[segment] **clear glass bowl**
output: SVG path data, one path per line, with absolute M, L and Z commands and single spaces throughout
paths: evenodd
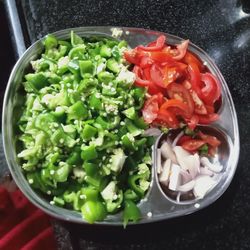
M 190 42 L 189 50 L 198 56 L 206 65 L 209 70 L 218 77 L 222 87 L 222 104 L 219 110 L 220 120 L 208 126 L 219 134 L 223 139 L 224 143 L 219 153 L 222 152 L 220 158 L 223 165 L 224 169 L 219 182 L 215 188 L 201 200 L 196 200 L 179 204 L 168 198 L 162 190 L 160 186 L 155 172 L 156 164 L 156 149 L 161 137 L 157 141 L 153 149 L 153 155 L 152 178 L 150 188 L 145 198 L 139 204 L 142 214 L 142 218 L 137 224 L 148 223 L 180 216 L 192 213 L 207 206 L 219 198 L 225 191 L 229 185 L 234 175 L 236 169 L 239 156 L 239 135 L 237 117 L 231 95 L 227 85 L 223 77 L 218 68 L 209 56 L 201 49 Z M 43 49 L 42 38 L 29 47 L 15 65 L 9 79 L 4 99 L 2 120 L 3 138 L 5 153 L 9 168 L 14 179 L 18 186 L 29 200 L 34 204 L 52 216 L 62 220 L 79 223 L 87 223 L 82 218 L 80 213 L 52 205 L 45 199 L 34 191 L 29 185 L 23 174 L 17 159 L 15 131 L 16 127 L 18 114 L 23 103 L 23 97 L 18 90 L 21 84 L 25 71 L 29 66 L 30 62 L 39 56 Z M 134 28 L 118 27 L 123 32 L 119 39 L 125 39 L 132 48 L 140 44 L 147 44 L 161 34 L 166 35 L 168 44 L 177 44 L 181 42 L 181 38 L 165 33 L 149 30 Z M 113 27 L 101 26 L 96 27 L 82 27 L 62 30 L 52 34 L 61 39 L 68 39 L 71 30 L 84 37 L 95 36 L 111 36 Z M 121 212 L 117 214 L 108 216 L 104 221 L 95 223 L 105 225 L 122 225 L 122 219 Z M 152 216 L 147 216 L 148 212 L 152 212 Z

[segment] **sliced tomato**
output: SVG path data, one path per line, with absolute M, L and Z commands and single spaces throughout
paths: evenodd
M 143 78 L 143 71 L 139 66 L 135 65 L 133 69 L 133 71 L 135 74 L 136 78 L 135 82 L 137 86 L 143 87 L 147 87 L 151 84 L 153 84 L 148 80 L 141 79 Z
M 173 113 L 167 110 L 160 110 L 157 117 L 154 121 L 153 123 L 157 125 L 166 126 L 166 127 L 175 129 L 179 127 L 179 122 L 176 117 Z
M 200 98 L 202 97 L 201 90 L 201 81 L 200 72 L 198 66 L 194 63 L 190 63 L 188 66 L 188 72 L 190 77 L 190 81 L 192 88 L 197 94 Z
M 166 101 L 165 101 L 161 107 L 160 106 L 160 110 L 167 110 L 169 109 L 174 111 L 176 115 L 180 115 L 184 118 L 191 118 L 192 114 L 189 111 L 188 105 L 182 101 L 177 99 L 171 99 Z
M 187 135 L 184 135 L 178 140 L 177 145 L 182 145 L 183 143 L 192 139 L 192 137 Z
M 194 111 L 194 103 L 192 98 L 189 92 L 185 87 L 180 84 L 174 83 L 172 83 L 168 85 L 167 90 L 168 96 L 172 99 L 178 99 L 187 104 L 188 108 L 188 111 L 191 115 Z
M 182 60 L 184 63 L 189 64 L 193 63 L 197 65 L 201 73 L 204 69 L 204 67 L 200 60 L 195 56 L 192 52 L 186 51 L 186 53 L 183 59 Z
M 140 60 L 143 55 L 137 52 L 139 51 L 135 48 L 136 49 L 128 50 L 124 51 L 123 55 L 127 62 L 128 61 L 130 63 L 137 65 L 140 63 Z
M 147 47 L 139 45 L 139 46 L 136 47 L 139 49 L 145 51 L 156 51 L 160 50 L 164 47 L 166 39 L 167 38 L 163 35 L 162 35 L 158 37 L 156 41 L 155 45 L 154 47 L 151 43 L 151 46 Z
M 215 113 L 215 109 L 214 106 L 209 105 L 205 105 L 206 109 L 208 114 Z
M 186 150 L 190 152 L 192 152 L 196 151 L 205 144 L 206 144 L 206 142 L 202 140 L 198 139 L 191 139 L 186 141 L 182 144 L 180 145 Z
M 185 55 L 188 47 L 189 41 L 190 40 L 186 40 L 184 41 L 180 44 L 176 46 L 177 48 L 177 55 L 173 56 L 173 59 L 177 60 L 181 60 Z
M 204 84 L 204 86 L 201 90 L 203 99 L 204 102 L 209 105 L 213 105 L 216 100 L 218 100 L 221 94 L 221 92 L 219 84 L 217 78 L 210 73 L 206 72 L 208 73 L 201 74 L 201 80 Z
M 200 131 L 198 132 L 198 136 L 208 144 L 215 148 L 219 146 L 222 143 L 214 136 L 210 136 L 212 135 L 205 134 Z
M 215 113 L 211 113 L 213 114 L 202 115 L 198 115 L 199 119 L 199 124 L 209 124 L 218 120 L 219 119 L 219 115 Z
M 163 63 L 174 64 L 176 62 L 172 57 L 171 53 L 170 52 L 171 47 L 166 47 L 162 50 L 158 51 L 150 52 L 150 56 L 155 62 L 159 63 Z
M 144 55 L 146 56 L 141 57 L 140 63 L 139 64 L 142 69 L 149 67 L 154 63 L 153 59 L 148 56 L 149 55 Z
M 198 115 L 195 114 L 194 113 L 190 119 L 185 119 L 186 122 L 188 126 L 191 130 L 194 130 L 199 122 L 199 118 Z

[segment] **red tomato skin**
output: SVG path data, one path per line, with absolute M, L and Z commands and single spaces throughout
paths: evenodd
M 204 140 L 195 139 L 191 139 L 187 141 L 186 141 L 182 144 L 181 145 L 184 149 L 190 152 L 192 152 L 196 151 L 206 143 L 207 142 L 202 141 Z
M 156 51 L 160 50 L 164 47 L 166 39 L 167 38 L 163 35 L 159 36 L 156 40 L 156 42 L 155 46 L 151 46 L 147 47 L 139 45 L 139 46 L 136 47 L 139 49 L 145 51 Z

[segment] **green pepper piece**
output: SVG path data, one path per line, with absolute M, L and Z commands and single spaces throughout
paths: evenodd
M 63 163 L 62 166 L 59 167 L 55 172 L 54 177 L 55 181 L 60 182 L 66 182 L 68 178 L 70 171 L 71 168 L 70 167 L 67 163 Z
M 99 73 L 98 74 L 97 76 L 99 81 L 104 83 L 108 83 L 112 81 L 114 79 L 114 75 L 113 74 L 106 71 L 103 71 Z
M 130 108 L 123 111 L 122 113 L 125 114 L 126 117 L 132 120 L 134 120 L 136 118 L 136 114 L 137 115 L 134 107 L 130 107 Z
M 73 119 L 78 120 L 83 120 L 87 118 L 88 116 L 88 111 L 86 107 L 85 107 L 81 101 L 79 101 L 77 102 L 68 108 L 68 119 L 69 121 Z
M 140 199 L 140 197 L 136 194 L 134 190 L 130 189 L 127 189 L 124 194 L 124 199 L 127 200 L 131 200 L 135 202 L 139 201 Z
M 123 40 L 119 42 L 118 47 L 119 48 L 127 47 L 127 42 L 124 40 Z
M 125 134 L 124 136 L 122 136 L 121 140 L 122 138 L 122 144 L 126 149 L 133 150 L 131 151 L 137 150 L 137 147 L 136 147 L 134 142 L 135 140 L 133 136 L 130 134 L 129 133 Z
M 91 224 L 92 224 L 96 221 L 101 221 L 106 217 L 107 213 L 106 209 L 102 202 L 98 201 L 86 201 L 82 207 L 81 210 L 83 219 L 84 219 Z
M 94 145 L 89 145 L 91 146 L 86 146 L 82 149 L 81 156 L 82 159 L 87 161 L 90 160 L 96 159 L 98 155 Z
M 108 60 L 107 63 L 107 68 L 114 73 L 118 73 L 120 70 L 120 66 L 116 60 L 112 58 Z
M 139 209 L 133 201 L 129 200 L 125 200 L 125 208 L 123 214 L 123 221 L 124 229 L 129 221 L 136 222 L 141 218 L 141 213 Z
M 125 124 L 127 128 L 127 130 L 131 133 L 132 137 L 133 135 L 134 137 L 139 135 L 142 134 L 143 130 L 137 127 L 131 120 L 127 119 L 125 119 Z
M 117 212 L 117 211 L 121 206 L 121 204 L 123 200 L 123 194 L 122 190 L 119 190 L 118 195 L 117 194 L 118 198 L 115 200 L 109 201 L 111 200 L 106 201 L 106 208 L 109 213 L 113 213 Z
M 25 74 L 25 78 L 30 84 L 30 85 L 33 89 L 38 91 L 39 90 L 43 88 L 49 84 L 48 80 L 44 75 L 43 73 L 30 73 L 26 75 Z
M 145 129 L 148 128 L 148 124 L 146 124 L 142 117 L 138 118 L 137 118 L 133 120 L 134 124 L 139 128 L 141 129 Z
M 55 205 L 63 207 L 65 204 L 65 202 L 62 198 L 58 197 L 55 196 L 53 199 L 53 200 L 55 204 Z
M 36 117 L 35 122 L 35 127 L 40 129 L 46 132 L 50 132 L 51 131 L 50 128 L 50 124 L 54 122 L 56 122 L 56 120 L 54 116 L 50 113 L 43 113 L 45 114 L 40 114 Z
M 111 49 L 106 45 L 102 45 L 100 50 L 100 54 L 101 56 L 106 58 L 111 57 Z
M 71 60 L 68 64 L 68 68 L 73 74 L 77 74 L 81 71 L 78 70 L 80 69 L 79 65 L 78 60 L 75 59 Z
M 96 120 L 96 124 L 97 122 L 100 126 L 101 124 L 101 126 L 103 129 L 107 129 L 109 127 L 109 123 L 104 120 L 101 116 L 98 116 Z
M 86 124 L 83 129 L 83 130 L 81 134 L 83 139 L 85 140 L 89 140 L 96 135 L 97 131 L 98 130 L 94 127 L 88 124 Z
M 91 95 L 89 99 L 89 103 L 90 107 L 95 109 L 97 110 L 101 110 L 102 108 L 102 103 L 99 97 L 98 99 L 94 94 L 92 95 Z
M 87 176 L 86 176 L 84 180 L 90 185 L 93 186 L 99 190 L 101 185 L 101 176 L 95 175 L 95 177 Z
M 80 165 L 82 162 L 81 155 L 81 151 L 80 147 L 77 147 L 72 150 L 74 150 L 70 155 L 66 162 L 70 165 L 72 166 L 73 165 Z
M 95 188 L 91 186 L 87 187 L 81 189 L 81 194 L 84 195 L 84 200 L 87 201 L 91 200 L 92 201 L 98 201 L 99 195 L 99 191 Z
M 82 60 L 80 61 L 79 62 L 80 72 L 82 77 L 84 77 L 85 74 L 88 73 L 92 75 L 94 74 L 94 69 L 95 69 L 93 64 L 91 60 Z
M 70 34 L 71 36 L 71 43 L 73 47 L 74 45 L 74 47 L 80 44 L 83 44 L 83 39 L 79 36 L 73 31 L 72 30 Z
M 71 49 L 69 53 L 69 58 L 72 59 L 77 58 L 75 59 L 80 59 L 80 60 L 84 59 L 85 56 L 84 56 L 86 48 L 85 50 L 85 46 L 78 45 L 80 46 Z
M 57 47 L 58 43 L 57 38 L 54 36 L 50 34 L 48 35 L 47 35 L 44 41 L 44 43 L 46 51 L 50 50 L 49 49 Z
M 97 173 L 98 169 L 98 165 L 90 162 L 84 162 L 83 167 L 85 171 L 88 176 L 93 176 Z
M 83 80 L 82 79 L 78 88 L 79 93 L 80 92 L 85 91 L 85 90 L 89 92 L 90 88 L 93 87 L 97 86 L 98 82 L 98 80 L 94 78 L 90 77 L 91 78 L 86 78 L 86 74 L 85 77 Z
M 126 158 L 125 165 L 127 169 L 132 170 L 136 169 L 137 165 L 137 164 L 133 158 L 133 154 L 132 156 L 129 156 Z
M 144 193 L 144 189 L 143 191 L 137 183 L 140 179 L 144 178 L 144 175 L 140 175 L 136 174 L 138 175 L 132 175 L 128 177 L 128 183 L 130 187 L 139 197 L 143 197 Z

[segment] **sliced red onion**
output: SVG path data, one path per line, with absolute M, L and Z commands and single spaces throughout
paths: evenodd
M 201 157 L 201 164 L 206 167 L 210 169 L 212 171 L 216 173 L 218 173 L 222 171 L 223 167 L 223 166 L 218 163 L 219 164 L 212 164 L 207 157 Z
M 161 135 L 161 130 L 160 130 L 157 128 L 151 128 L 147 129 L 144 133 L 145 136 L 153 136 L 157 137 Z
M 172 147 L 175 147 L 177 144 L 179 140 L 184 134 L 183 130 L 182 132 L 181 132 L 177 135 L 172 143 Z
M 162 156 L 166 159 L 171 159 L 172 162 L 176 164 L 177 164 L 177 160 L 174 152 L 170 144 L 166 142 L 164 142 L 161 147 L 160 149 L 161 151 Z
M 183 185 L 179 186 L 178 191 L 182 192 L 186 192 L 190 191 L 194 188 L 195 182 L 196 181 L 192 180 L 188 182 Z

